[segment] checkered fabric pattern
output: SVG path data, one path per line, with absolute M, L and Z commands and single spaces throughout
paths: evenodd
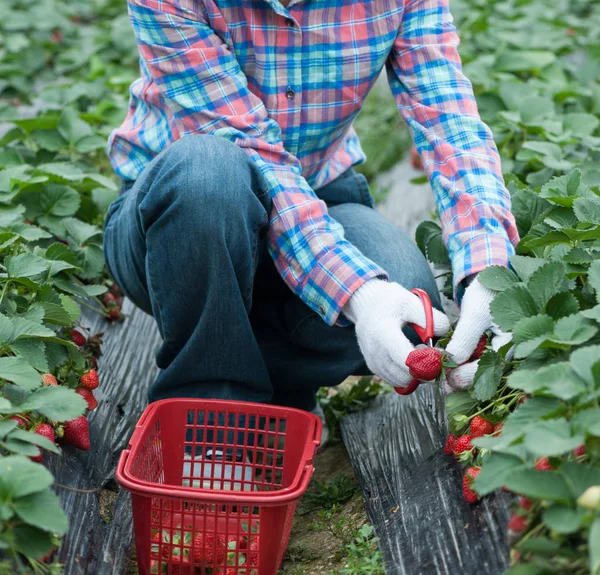
M 446 0 L 292 0 L 286 8 L 276 0 L 129 0 L 128 7 L 140 51 L 141 78 L 132 84 L 129 113 L 122 126 L 111 134 L 108 151 L 116 173 L 126 180 L 135 180 L 150 161 L 173 141 L 190 134 L 214 134 L 238 144 L 259 167 L 273 202 L 268 245 L 278 270 L 290 288 L 331 325 L 346 323 L 340 312 L 351 295 L 367 280 L 387 274 L 346 240 L 342 229 L 313 191 L 326 184 L 365 158 L 351 123 L 384 66 L 399 110 L 409 127 L 436 196 L 456 283 L 492 264 L 506 265 L 518 238 L 500 168 L 500 159 L 489 129 L 480 121 L 470 82 L 462 75 L 457 36 Z

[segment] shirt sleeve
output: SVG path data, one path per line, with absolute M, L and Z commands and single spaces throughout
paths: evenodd
M 507 265 L 519 238 L 511 208 L 510 197 L 503 180 L 499 155 L 490 130 L 480 119 L 471 83 L 464 75 L 458 51 L 459 40 L 449 9 L 449 0 L 406 0 L 402 24 L 387 63 L 388 80 L 398 108 L 409 128 L 434 192 L 442 224 L 444 240 L 448 248 L 452 266 L 455 294 L 458 285 L 465 278 L 491 265 Z
M 387 277 L 386 273 L 344 238 L 344 228 L 328 215 L 325 203 L 319 200 L 304 178 L 299 160 L 284 149 L 280 126 L 270 117 L 262 101 L 252 93 L 235 55 L 220 37 L 227 31 L 211 29 L 201 2 L 194 0 L 128 0 L 129 10 L 143 65 L 172 112 L 179 137 L 197 133 L 210 134 L 228 139 L 241 147 L 260 170 L 272 201 L 272 211 L 270 215 L 269 249 L 279 273 L 289 287 L 330 325 L 348 323 L 340 313 L 351 295 L 366 281 L 374 277 Z

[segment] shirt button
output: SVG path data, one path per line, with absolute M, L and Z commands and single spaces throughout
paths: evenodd
M 292 100 L 294 98 L 295 94 L 295 93 L 291 86 L 288 86 L 286 92 L 286 96 L 288 100 Z
M 319 310 L 320 314 L 324 316 L 325 314 L 325 310 L 323 306 L 319 306 Z

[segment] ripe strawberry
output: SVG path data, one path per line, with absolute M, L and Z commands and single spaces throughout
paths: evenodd
M 109 307 L 112 304 L 116 304 L 117 300 L 116 296 L 112 293 L 108 292 L 102 296 L 102 300 L 105 306 Z
M 87 420 L 83 415 L 77 418 L 68 422 L 64 426 L 64 433 L 63 438 L 66 443 L 70 444 L 79 449 L 86 451 L 90 449 L 89 429 Z
M 470 431 L 472 437 L 480 437 L 491 434 L 494 430 L 494 425 L 480 416 L 475 416 L 470 423 Z
M 406 360 L 406 364 L 409 369 L 409 373 L 416 379 L 423 381 L 435 380 L 440 375 L 442 368 L 442 358 L 441 353 L 437 349 L 429 347 L 422 347 L 414 350 L 410 352 Z
M 53 443 L 55 442 L 55 434 L 53 428 L 48 424 L 40 424 L 35 428 L 34 432 L 40 436 L 45 437 Z M 40 454 L 36 456 L 30 457 L 31 460 L 35 462 L 40 462 L 43 460 L 43 456 L 40 452 Z
M 521 515 L 513 514 L 510 519 L 508 525 L 508 529 L 514 533 L 522 533 L 527 527 L 527 518 Z
M 473 447 L 471 441 L 472 439 L 470 435 L 463 435 L 456 439 L 453 450 L 453 452 L 455 455 L 459 454 L 463 452 L 470 451 Z
M 28 421 L 23 417 L 19 415 L 15 415 L 10 417 L 7 419 L 13 420 L 17 422 L 17 426 L 22 428 L 27 429 L 28 425 Z
M 83 374 L 80 378 L 81 385 L 87 388 L 92 390 L 97 388 L 99 384 L 99 380 L 97 370 L 91 369 Z
M 85 335 L 80 331 L 76 329 L 72 329 L 70 333 L 72 339 L 75 344 L 76 345 L 80 347 L 84 345 L 87 341 Z
M 477 476 L 481 470 L 480 468 L 470 467 L 466 472 L 463 478 L 463 494 L 464 498 L 468 503 L 472 504 L 476 503 L 479 499 L 478 495 L 471 487 L 473 481 Z
M 446 442 L 443 450 L 444 454 L 448 455 L 452 455 L 457 438 L 453 435 L 449 434 L 446 440 Z
M 418 170 L 423 170 L 423 167 L 421 159 L 414 145 L 411 149 L 410 154 L 410 162 L 412 167 Z
M 43 385 L 52 386 L 58 386 L 58 382 L 56 378 L 53 374 L 47 373 L 46 373 L 41 376 L 42 383 Z
M 484 333 L 478 342 L 476 347 L 468 361 L 470 362 L 479 359 L 483 354 L 485 350 L 487 343 L 487 337 Z
M 248 564 L 252 567 L 258 567 L 259 561 L 259 554 L 258 552 L 260 548 L 259 543 L 259 536 L 257 535 L 251 538 L 250 541 L 249 548 L 251 552 L 247 554 L 247 558 Z
M 542 457 L 544 458 L 540 458 L 536 461 L 534 466 L 536 470 L 543 471 L 549 471 L 554 469 L 552 465 L 550 464 L 548 458 L 546 457 Z
M 87 403 L 87 407 L 88 411 L 92 411 L 97 408 L 98 402 L 94 396 L 92 390 L 86 387 L 80 386 L 76 388 L 75 392 L 85 399 Z
M 573 450 L 573 455 L 578 458 L 584 456 L 585 454 L 585 445 L 581 445 L 579 446 Z
M 525 510 L 530 510 L 532 506 L 532 503 L 530 499 L 524 496 L 519 496 L 519 507 L 520 507 Z
M 115 306 L 116 307 L 111 307 L 108 312 L 108 320 L 111 321 L 118 321 L 122 319 L 122 314 L 120 308 Z

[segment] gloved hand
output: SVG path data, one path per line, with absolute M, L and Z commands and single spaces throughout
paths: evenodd
M 473 353 L 481 337 L 487 329 L 492 331 L 491 347 L 496 351 L 511 341 L 512 335 L 502 331 L 494 324 L 490 309 L 490 305 L 495 295 L 492 291 L 486 288 L 475 278 L 466 289 L 462 301 L 459 319 L 451 339 L 446 347 L 451 359 L 460 366 L 448 371 L 446 393 L 466 389 L 471 386 L 478 367 L 479 360 L 466 363 Z
M 407 356 L 414 348 L 401 329 L 408 323 L 414 323 L 424 328 L 426 320 L 423 305 L 418 297 L 399 284 L 377 279 L 373 279 L 368 281 L 355 292 L 344 307 L 343 312 L 348 319 L 354 323 L 360 349 L 368 367 L 376 375 L 395 387 L 407 387 L 413 379 L 405 364 Z M 435 335 L 440 336 L 448 332 L 450 324 L 444 313 L 434 309 L 433 314 Z

